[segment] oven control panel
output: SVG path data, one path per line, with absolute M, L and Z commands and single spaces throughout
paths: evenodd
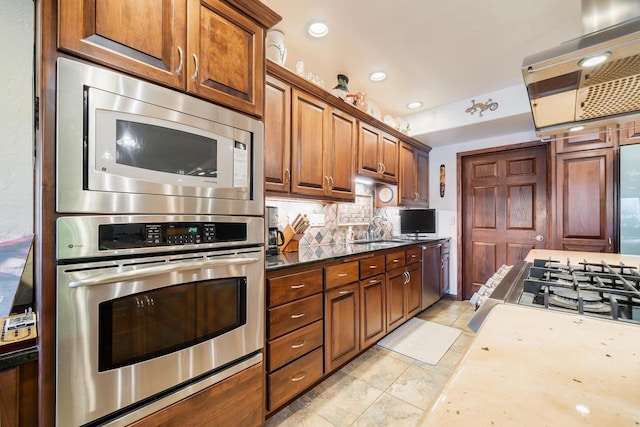
M 167 223 L 138 223 L 116 224 L 100 224 L 99 229 L 99 250 L 109 250 L 143 248 L 151 247 L 192 245 L 243 241 L 247 240 L 247 227 L 246 223 L 221 222 L 171 222 Z

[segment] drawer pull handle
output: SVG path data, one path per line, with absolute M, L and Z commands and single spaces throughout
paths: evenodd
M 344 277 L 348 276 L 348 273 L 340 273 L 339 272 L 338 277 Z
M 378 266 L 376 265 L 372 265 L 368 268 L 373 269 L 378 268 Z
M 291 285 L 291 289 L 299 289 L 305 287 L 305 285 L 303 282 L 302 284 L 296 285 Z
M 303 312 L 304 313 L 296 314 L 292 314 L 291 317 L 292 319 L 296 319 L 304 317 L 307 314 Z
M 302 347 L 306 344 L 306 340 L 303 339 L 301 343 L 297 344 L 292 344 L 291 347 L 293 349 L 297 349 Z
M 400 262 L 399 261 L 399 259 L 395 259 L 391 262 L 396 263 Z
M 368 283 L 372 284 L 379 283 L 381 282 L 381 280 L 377 280 L 373 279 L 375 280 L 369 280 L 371 281 Z
M 306 372 L 301 372 L 303 373 L 298 374 L 298 376 L 292 378 L 291 380 L 292 382 L 296 382 L 302 380 L 306 377 Z
M 351 290 L 349 291 L 340 291 L 339 294 L 342 295 L 351 294 L 355 291 Z

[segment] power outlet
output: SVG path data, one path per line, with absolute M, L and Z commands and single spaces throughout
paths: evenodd
M 325 226 L 325 218 L 324 214 L 311 214 L 309 215 L 310 225 L 312 227 L 320 227 Z

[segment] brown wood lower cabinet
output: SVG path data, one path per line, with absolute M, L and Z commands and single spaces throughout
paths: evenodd
M 274 409 L 285 403 L 290 399 L 306 389 L 320 379 L 323 375 L 323 348 L 318 348 L 312 352 L 268 376 L 269 408 Z
M 37 362 L 33 361 L 25 364 L 0 371 L 0 426 L 37 426 Z
M 385 310 L 386 306 L 385 277 L 384 273 L 360 281 L 360 349 L 362 350 L 374 344 L 386 334 L 386 319 Z
M 360 314 L 359 303 L 359 286 L 357 282 L 331 290 L 325 293 L 325 361 L 327 372 L 332 371 L 358 354 L 360 348 L 359 325 Z
M 264 414 L 263 396 L 264 375 L 263 362 L 242 371 L 188 398 L 178 402 L 131 425 L 135 427 L 176 426 L 217 425 L 233 427 L 258 426 L 263 424 Z

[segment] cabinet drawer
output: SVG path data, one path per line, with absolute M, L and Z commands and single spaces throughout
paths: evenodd
M 323 332 L 322 321 L 317 321 L 313 323 L 292 332 L 275 340 L 271 341 L 267 344 L 268 364 L 267 368 L 269 372 L 273 371 L 318 347 L 322 346 L 323 340 Z
M 421 247 L 417 246 L 419 247 L 412 247 L 407 249 L 406 252 L 406 263 L 407 265 L 422 261 L 421 260 L 421 258 L 422 252 Z
M 321 292 L 323 283 L 322 269 L 318 269 L 267 279 L 269 308 L 286 303 Z
M 320 347 L 307 355 L 293 362 L 272 374 L 268 375 L 269 410 L 275 409 L 319 380 L 323 374 L 323 348 Z
M 328 267 L 325 267 L 325 289 L 330 289 L 349 283 L 354 282 L 359 280 L 359 265 L 358 261 L 354 261 Z
M 385 259 L 384 255 L 379 255 L 371 258 L 368 258 L 361 260 L 359 265 L 360 271 L 360 277 L 361 279 L 376 275 L 385 272 Z
M 386 254 L 385 258 L 386 268 L 387 271 L 392 270 L 396 268 L 401 267 L 405 265 L 405 250 L 397 251 Z
M 278 337 L 322 318 L 323 316 L 323 297 L 321 293 L 313 296 L 309 297 L 268 310 L 268 323 L 269 325 L 268 338 L 271 339 Z

